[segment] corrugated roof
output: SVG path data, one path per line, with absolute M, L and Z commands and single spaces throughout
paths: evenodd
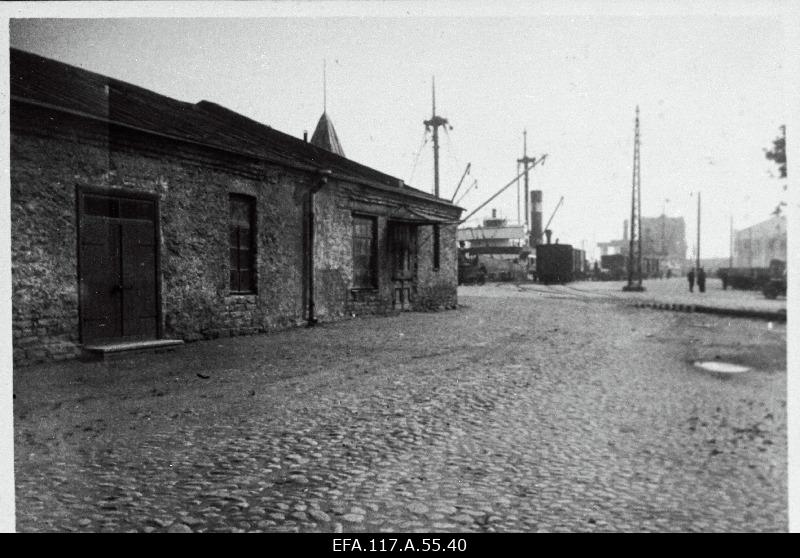
M 234 151 L 269 160 L 332 170 L 335 174 L 390 187 L 400 192 L 442 203 L 453 205 L 430 194 L 407 186 L 399 187 L 401 180 L 346 158 L 341 155 L 276 130 L 215 103 L 204 100 L 194 104 L 176 100 L 128 83 L 34 54 L 12 48 L 10 52 L 10 91 L 12 98 L 21 98 L 111 121 L 120 124 Z M 331 125 L 329 129 L 338 145 L 338 141 Z
M 311 139 L 312 144 L 344 157 L 345 155 L 332 122 L 327 112 L 323 112 L 318 122 L 317 126 Z

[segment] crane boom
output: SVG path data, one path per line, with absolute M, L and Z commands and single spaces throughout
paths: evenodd
M 544 160 L 544 156 L 538 160 L 534 162 L 522 172 L 520 173 L 513 179 L 508 183 L 502 187 L 492 196 L 477 208 L 473 211 L 466 217 L 461 220 L 462 223 L 467 221 L 471 217 L 480 210 L 506 190 L 506 189 L 512 185 L 529 170 L 535 167 L 536 165 Z
M 561 205 L 564 199 L 564 198 L 562 195 L 556 207 L 551 215 L 551 216 L 544 228 L 544 230 L 547 230 L 557 211 Z
M 471 162 L 468 162 L 467 164 L 464 172 L 451 199 L 451 203 L 452 203 L 458 193 L 459 190 L 467 174 L 469 174 L 471 166 Z

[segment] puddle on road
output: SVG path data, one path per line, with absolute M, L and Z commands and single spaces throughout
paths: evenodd
M 738 374 L 750 371 L 751 368 L 735 364 L 718 361 L 695 361 L 693 365 L 705 370 L 717 373 L 728 374 Z

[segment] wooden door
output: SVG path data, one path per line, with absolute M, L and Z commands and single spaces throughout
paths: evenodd
M 81 330 L 83 342 L 144 339 L 156 338 L 158 334 L 157 266 L 156 199 L 130 198 L 118 195 L 81 192 L 79 205 L 80 219 L 80 277 Z
M 417 264 L 417 226 L 403 223 L 391 223 L 389 229 L 389 247 L 392 264 L 393 303 L 394 309 L 410 310 L 416 294 Z

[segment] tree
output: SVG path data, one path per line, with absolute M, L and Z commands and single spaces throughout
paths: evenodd
M 769 151 L 765 149 L 765 155 L 767 159 L 775 162 L 778 166 L 780 174 L 780 178 L 787 178 L 786 154 L 785 151 L 786 127 L 787 126 L 783 125 L 780 128 L 781 132 L 780 136 L 773 140 L 773 149 Z
M 782 179 L 787 177 L 787 168 L 785 147 L 786 133 L 786 125 L 780 126 L 781 134 L 773 142 L 773 147 L 771 151 L 765 150 L 765 155 L 767 159 L 773 161 L 777 164 L 780 175 Z M 784 206 L 786 206 L 785 202 L 781 201 L 772 213 L 774 215 L 780 215 Z M 784 184 L 783 188 L 785 191 L 788 187 Z

